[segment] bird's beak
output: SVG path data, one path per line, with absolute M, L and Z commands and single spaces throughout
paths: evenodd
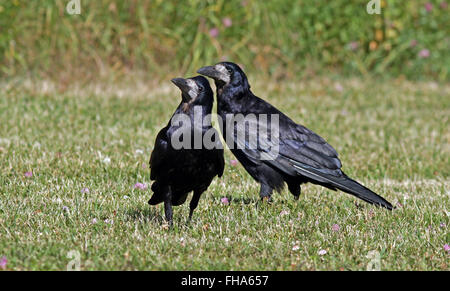
M 205 76 L 212 78 L 216 80 L 220 80 L 221 79 L 220 72 L 217 71 L 214 67 L 215 66 L 206 66 L 201 68 L 196 72 L 198 73 Z
M 171 80 L 173 84 L 174 83 L 183 93 L 188 93 L 191 88 L 190 87 L 187 81 L 187 79 L 179 78 L 175 78 Z

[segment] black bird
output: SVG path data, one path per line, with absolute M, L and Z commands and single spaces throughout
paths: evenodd
M 182 205 L 186 201 L 188 193 L 193 191 L 193 196 L 190 202 L 189 220 L 191 220 L 193 212 L 197 206 L 201 195 L 209 186 L 216 175 L 222 176 L 224 168 L 223 148 L 216 130 L 211 125 L 206 116 L 211 113 L 214 101 L 213 92 L 207 79 L 202 76 L 197 76 L 189 79 L 177 78 L 170 80 L 181 89 L 182 100 L 166 127 L 158 133 L 150 160 L 151 180 L 155 180 L 151 188 L 154 193 L 149 202 L 150 206 L 164 202 L 166 220 L 172 225 L 172 206 Z M 201 143 L 199 148 L 194 145 L 195 134 L 203 138 L 208 132 L 213 135 L 212 139 L 215 146 L 207 150 Z M 179 117 L 187 117 L 187 122 L 172 122 Z M 203 122 L 196 123 L 193 119 L 199 117 L 199 112 Z M 179 142 L 187 142 L 183 144 Z
M 245 74 L 238 65 L 230 62 L 222 62 L 215 65 L 201 68 L 196 72 L 214 79 L 216 85 L 218 102 L 217 111 L 225 124 L 227 115 L 232 116 L 240 113 L 246 116 L 250 114 L 258 115 L 263 114 L 270 115 L 274 114 L 278 116 L 279 134 L 269 141 L 258 142 L 254 147 L 239 140 L 239 135 L 256 138 L 260 130 L 249 130 L 250 126 L 237 126 L 233 123 L 228 129 L 234 131 L 229 135 L 233 137 L 231 150 L 247 171 L 261 185 L 260 192 L 261 199 L 267 197 L 269 201 L 274 189 L 280 191 L 287 182 L 289 190 L 297 200 L 301 192 L 301 184 L 308 182 L 324 186 L 333 190 L 338 189 L 353 195 L 367 202 L 392 210 L 393 206 L 386 200 L 369 189 L 348 177 L 341 169 L 341 163 L 334 148 L 327 143 L 323 138 L 305 127 L 296 123 L 276 108 L 253 94 Z M 230 147 L 227 137 L 227 128 L 231 124 L 222 127 L 222 135 Z M 268 145 L 278 149 L 276 154 L 267 151 Z M 266 143 L 264 148 L 260 145 Z

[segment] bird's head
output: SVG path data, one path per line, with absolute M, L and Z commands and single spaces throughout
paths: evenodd
M 171 80 L 182 92 L 182 101 L 188 105 L 212 105 L 213 101 L 213 92 L 208 81 L 205 77 L 201 76 L 197 76 L 195 77 L 186 79 L 182 78 L 175 78 Z
M 241 68 L 237 64 L 230 62 L 221 62 L 212 66 L 208 66 L 200 68 L 197 72 L 198 73 L 211 78 L 215 80 L 215 83 L 218 89 L 225 87 L 223 86 L 231 85 L 234 87 L 241 87 L 244 89 L 250 89 L 247 78 L 245 74 Z

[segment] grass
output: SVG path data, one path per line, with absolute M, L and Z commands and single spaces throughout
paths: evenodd
M 2 81 L 0 92 L 0 255 L 7 259 L 6 270 L 65 270 L 71 259 L 67 256 L 70 251 L 79 251 L 82 270 L 321 270 L 365 270 L 371 260 L 370 251 L 379 252 L 381 270 L 449 270 L 449 253 L 443 249 L 450 242 L 449 149 L 450 85 L 430 82 L 415 83 L 399 80 L 382 82 L 373 80 L 319 78 L 301 82 L 258 82 L 250 75 L 253 91 L 268 100 L 297 121 L 309 127 L 327 139 L 339 152 L 346 172 L 400 207 L 392 212 L 373 207 L 342 192 L 334 192 L 318 186 L 304 185 L 300 201 L 295 201 L 287 191 L 274 195 L 274 204 L 255 207 L 259 189 L 242 167 L 230 165 L 231 154 L 226 150 L 226 169 L 222 179 L 216 179 L 202 198 L 191 225 L 187 225 L 188 203 L 174 209 L 175 228 L 169 231 L 163 223 L 163 206 L 150 207 L 147 202 L 151 194 L 150 190 L 133 189 L 136 182 L 150 183 L 147 164 L 157 132 L 167 122 L 180 98 L 178 92 L 168 81 L 156 87 L 138 78 L 116 84 L 103 83 L 63 88 L 51 82 L 17 79 Z M 225 196 L 231 200 L 230 205 L 223 205 L 220 200 Z M 25 177 L 24 172 L 33 171 L 33 177 Z M 340 226 L 339 231 L 332 231 L 334 223 Z M 318 250 L 327 250 L 326 255 L 319 255 Z M 88 188 L 90 193 L 82 193 L 82 188 Z
M 382 0 L 380 14 L 368 14 L 366 7 L 369 0 L 317 0 L 312 2 L 307 0 L 283 1 L 228 0 L 208 1 L 199 0 L 181 1 L 168 0 L 100 1 L 80 1 L 81 15 L 71 15 L 65 10 L 70 0 L 0 0 L 0 77 L 10 77 L 22 74 L 40 75 L 44 78 L 72 79 L 74 74 L 80 78 L 93 79 L 105 71 L 112 70 L 118 73 L 127 74 L 131 71 L 144 70 L 156 77 L 175 71 L 191 72 L 204 65 L 222 60 L 228 60 L 245 65 L 248 72 L 262 72 L 269 76 L 294 79 L 327 74 L 332 70 L 347 75 L 405 76 L 409 79 L 436 79 L 447 82 L 450 78 L 449 30 L 450 18 L 446 2 L 442 0 Z M 428 51 L 429 57 L 420 57 L 422 50 Z M 428 12 L 426 5 L 433 6 Z

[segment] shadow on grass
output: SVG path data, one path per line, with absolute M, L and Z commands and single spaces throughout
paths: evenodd
M 246 204 L 244 205 L 253 204 L 257 204 L 259 201 L 259 199 L 249 198 L 229 198 L 229 201 L 234 204 Z
M 143 224 L 147 224 L 151 223 L 162 226 L 166 224 L 166 222 L 163 209 L 161 212 L 161 208 L 153 206 L 149 206 L 148 208 L 129 209 L 124 211 L 124 215 L 126 216 L 129 221 L 135 221 L 139 222 Z M 173 223 L 180 227 L 184 227 L 189 224 L 185 217 L 180 213 L 174 214 Z
M 274 194 L 273 196 L 272 194 L 272 199 L 271 203 L 266 201 L 262 202 L 258 194 L 258 198 L 250 198 L 238 197 L 240 198 L 227 197 L 230 203 L 235 204 L 245 204 L 243 205 L 253 204 L 258 205 L 262 203 L 267 203 L 270 205 L 275 203 L 282 204 L 296 202 L 293 197 L 282 197 L 278 194 Z
M 161 224 L 165 222 L 164 216 L 162 214 L 156 207 L 146 207 L 148 208 L 134 209 L 130 209 L 123 211 L 126 213 L 124 213 L 130 220 L 139 221 L 143 223 L 153 222 L 156 223 Z

